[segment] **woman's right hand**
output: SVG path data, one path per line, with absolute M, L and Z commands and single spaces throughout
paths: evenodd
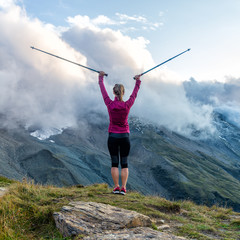
M 105 76 L 105 72 L 101 71 L 100 70 L 99 75 L 100 77 Z
M 140 80 L 141 75 L 137 75 L 133 78 L 136 80 Z

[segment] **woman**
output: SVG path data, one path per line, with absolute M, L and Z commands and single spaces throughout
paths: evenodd
M 128 169 L 128 163 L 127 159 L 130 151 L 129 131 L 128 116 L 130 109 L 134 103 L 141 83 L 140 79 L 140 75 L 136 75 L 134 79 L 136 80 L 135 86 L 133 91 L 129 99 L 125 103 L 123 100 L 124 90 L 124 86 L 121 84 L 115 84 L 113 91 L 115 98 L 113 101 L 110 99 L 104 85 L 103 81 L 105 73 L 102 70 L 99 74 L 99 83 L 101 92 L 105 103 L 108 109 L 109 116 L 110 122 L 108 130 L 109 134 L 108 141 L 108 147 L 111 158 L 112 163 L 111 174 L 113 179 L 114 185 L 113 193 L 120 193 L 124 195 L 126 194 L 126 186 L 129 172 Z M 120 154 L 121 174 L 122 185 L 120 189 L 119 182 L 119 172 L 118 168 L 119 164 L 119 156 Z

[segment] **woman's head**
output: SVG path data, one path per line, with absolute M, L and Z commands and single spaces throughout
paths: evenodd
M 115 84 L 115 86 L 113 88 L 113 93 L 115 94 L 119 101 L 123 101 L 123 97 L 124 93 L 125 90 L 123 85 L 121 84 Z

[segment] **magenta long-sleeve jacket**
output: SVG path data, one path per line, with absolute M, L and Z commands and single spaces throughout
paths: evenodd
M 135 86 L 133 91 L 131 95 L 127 101 L 126 102 L 122 101 L 119 101 L 117 97 L 115 97 L 114 101 L 110 99 L 104 85 L 103 78 L 103 76 L 99 76 L 99 82 L 100 88 L 105 104 L 107 107 L 109 115 L 110 122 L 108 130 L 108 132 L 115 133 L 130 133 L 128 121 L 128 117 L 130 109 L 134 103 L 135 100 L 137 96 L 138 91 L 140 87 L 141 82 L 140 80 L 136 80 Z

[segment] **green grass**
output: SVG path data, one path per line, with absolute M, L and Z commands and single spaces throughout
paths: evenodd
M 5 177 L 1 176 L 0 177 L 0 187 L 4 187 L 8 186 L 16 181 L 12 180 L 11 180 Z
M 131 210 L 133 210 L 151 217 L 153 221 L 152 228 L 156 230 L 162 220 L 169 225 L 172 233 L 176 235 L 183 236 L 189 239 L 239 239 L 240 229 L 240 213 L 236 213 L 231 210 L 226 208 L 199 206 L 189 201 L 182 201 L 172 202 L 162 198 L 153 196 L 145 196 L 136 192 L 130 192 L 125 196 L 111 194 L 111 189 L 105 184 L 96 184 L 84 187 L 80 185 L 75 187 L 61 188 L 50 186 L 35 185 L 34 183 L 25 181 L 21 182 L 6 183 L 9 187 L 9 191 L 0 199 L 0 240 L 37 239 L 66 239 L 56 229 L 53 217 L 53 212 L 58 211 L 65 205 L 72 201 L 91 201 L 108 204 Z M 7 182 L 7 180 L 2 181 Z

